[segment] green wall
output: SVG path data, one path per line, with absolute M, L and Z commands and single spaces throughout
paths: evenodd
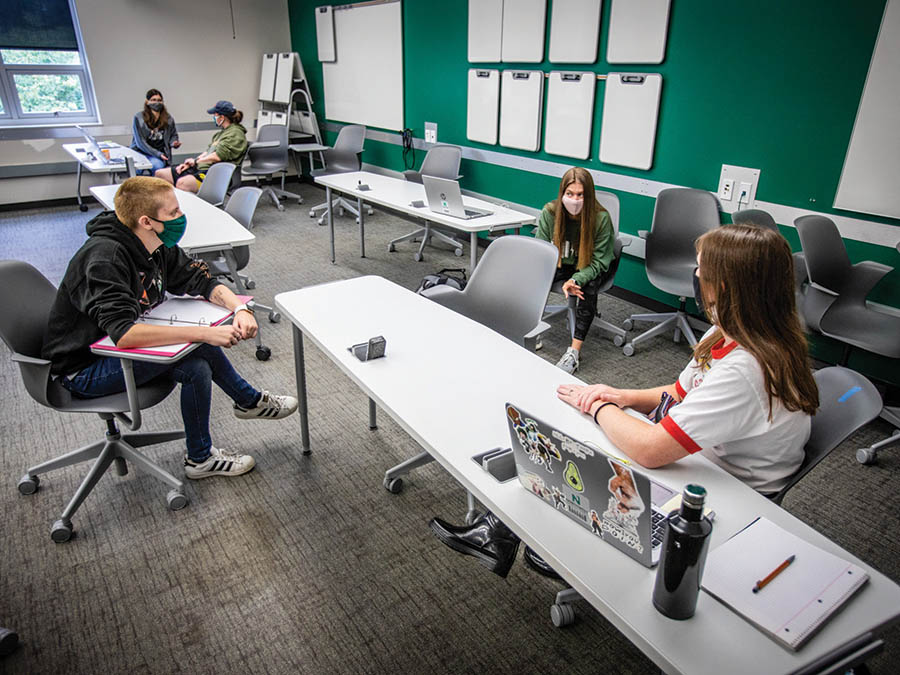
M 741 7 L 740 13 L 723 13 L 723 3 L 710 0 L 673 0 L 666 57 L 661 65 L 610 65 L 605 62 L 606 33 L 611 3 L 604 1 L 598 63 L 588 66 L 541 64 L 480 64 L 492 68 L 659 72 L 664 76 L 653 168 L 646 171 L 605 164 L 597 160 L 604 82 L 598 81 L 591 158 L 580 165 L 593 169 L 715 191 L 722 163 L 762 169 L 756 199 L 900 226 L 900 220 L 831 209 L 886 0 L 858 0 L 852 4 L 835 0 L 761 0 Z M 471 142 L 466 139 L 467 37 L 468 0 L 403 0 L 405 123 L 421 139 L 425 121 L 438 123 L 438 141 L 567 163 L 571 160 L 540 151 L 535 153 Z M 464 188 L 538 208 L 556 195 L 559 179 L 464 159 L 462 169 Z M 313 7 L 328 3 L 321 0 L 289 0 L 292 43 L 304 62 L 319 119 L 325 121 L 321 67 L 318 62 Z M 628 234 L 649 228 L 654 202 L 651 198 L 619 191 L 621 206 L 620 229 Z M 624 256 L 615 283 L 625 289 L 674 304 L 674 299 L 649 285 L 640 259 Z M 363 161 L 395 170 L 404 169 L 400 146 L 367 140 Z M 848 240 L 847 247 L 852 261 L 870 259 L 900 268 L 900 255 L 894 249 Z M 900 269 L 888 274 L 870 298 L 900 308 Z M 900 367 L 855 355 L 862 369 L 894 372 L 892 379 L 900 383 Z M 836 353 L 828 339 L 814 341 L 815 353 L 827 357 Z M 781 227 L 796 251 L 800 246 L 793 227 Z M 552 0 L 548 1 L 546 49 L 548 45 Z

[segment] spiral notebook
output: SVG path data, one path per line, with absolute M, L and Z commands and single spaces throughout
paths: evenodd
M 867 582 L 869 576 L 862 568 L 811 544 L 763 518 L 758 518 L 734 536 L 709 553 L 701 585 L 707 592 L 728 606 L 785 647 L 797 650 Z M 759 580 L 763 580 L 791 556 L 795 560 L 755 594 L 752 590 Z

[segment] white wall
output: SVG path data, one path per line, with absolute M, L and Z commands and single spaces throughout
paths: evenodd
M 130 126 L 133 114 L 141 108 L 147 88 L 160 88 L 177 123 L 212 121 L 206 110 L 221 98 L 231 100 L 245 115 L 244 125 L 251 129 L 255 118 L 262 53 L 291 51 L 287 0 L 233 0 L 235 36 L 234 40 L 228 0 L 75 0 L 103 127 Z M 0 203 L 14 203 L 74 196 L 74 174 L 0 180 Z M 38 139 L 0 142 L 0 165 L 39 164 L 72 160 L 60 145 L 77 139 Z M 199 152 L 205 148 L 213 131 L 181 133 L 182 152 Z M 105 177 L 86 174 L 82 190 L 86 194 L 88 186 L 105 182 Z M 130 144 L 130 133 L 124 136 L 98 135 L 102 138 Z

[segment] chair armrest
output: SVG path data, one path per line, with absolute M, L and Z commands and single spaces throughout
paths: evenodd
M 251 143 L 248 147 L 248 149 L 271 148 L 280 146 L 280 141 L 266 141 L 264 142 L 257 142 Z
M 444 284 L 441 284 L 424 290 L 419 294 L 427 298 L 452 310 L 462 313 L 462 309 L 465 301 L 465 296 L 463 292 Z
M 131 359 L 122 356 L 121 361 L 126 387 L 126 392 L 129 404 L 129 413 L 114 413 L 114 416 L 124 424 L 132 431 L 136 431 L 141 428 L 142 420 L 141 413 L 133 371 L 133 363 Z
M 639 230 L 638 232 L 638 236 L 642 239 L 648 239 L 648 237 L 650 233 L 648 230 Z
M 15 362 L 38 366 L 51 366 L 51 361 L 39 358 L 31 357 L 15 352 L 11 355 L 11 360 Z
M 878 283 L 884 276 L 893 270 L 892 267 L 873 261 L 862 261 L 852 266 L 851 273 L 848 277 L 845 288 L 848 292 L 851 288 L 854 294 L 859 293 L 864 298 Z

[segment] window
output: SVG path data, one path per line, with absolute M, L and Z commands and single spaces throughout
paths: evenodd
M 73 123 L 98 121 L 92 87 L 82 44 L 73 0 L 4 0 L 3 21 L 0 31 L 0 126 L 14 126 L 69 122 Z

